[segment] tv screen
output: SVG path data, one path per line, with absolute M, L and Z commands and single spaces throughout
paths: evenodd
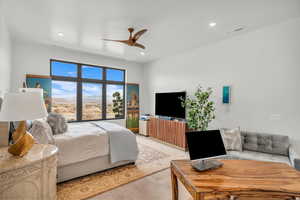
M 156 93 L 155 96 L 155 115 L 162 116 L 172 117 L 177 118 L 185 118 L 185 107 L 184 109 L 181 105 L 182 100 L 180 100 L 180 98 L 181 96 L 184 100 L 186 97 L 186 92 L 176 92 L 172 93 Z
M 195 132 L 191 132 L 186 134 L 187 141 L 190 157 L 191 160 L 200 159 L 205 159 L 213 157 L 221 156 L 226 155 L 226 152 L 222 138 L 219 130 L 208 130 L 210 131 Z

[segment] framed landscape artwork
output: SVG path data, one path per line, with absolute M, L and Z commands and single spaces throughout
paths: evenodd
M 127 83 L 127 90 L 126 88 L 127 94 L 127 112 L 126 127 L 132 131 L 136 133 L 140 132 L 139 131 L 139 85 L 134 83 Z
M 51 87 L 52 89 L 51 82 L 51 78 L 50 76 L 46 76 L 38 75 L 27 74 L 26 77 L 26 84 L 28 88 L 42 88 L 43 90 L 43 95 L 45 102 L 46 107 L 48 112 L 51 112 L 51 96 L 52 92 Z

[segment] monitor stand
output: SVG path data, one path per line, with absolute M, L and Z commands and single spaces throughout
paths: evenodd
M 218 168 L 222 166 L 223 164 L 223 163 L 213 159 L 207 159 L 205 160 L 198 160 L 192 161 L 192 164 L 191 164 L 194 169 L 198 171 L 204 171 Z

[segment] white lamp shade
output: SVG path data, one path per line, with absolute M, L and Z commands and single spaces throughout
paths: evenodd
M 2 108 L 0 112 L 0 121 L 15 121 L 32 120 L 46 117 L 48 115 L 43 98 L 42 93 L 42 92 L 21 92 L 19 93 L 6 93 L 2 104 Z

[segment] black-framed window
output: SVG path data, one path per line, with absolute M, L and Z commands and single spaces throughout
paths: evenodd
M 50 59 L 50 72 L 52 79 L 52 104 L 51 111 L 64 115 L 68 121 L 88 121 L 97 120 L 120 119 L 124 119 L 125 113 L 124 95 L 125 93 L 125 70 L 87 64 Z

